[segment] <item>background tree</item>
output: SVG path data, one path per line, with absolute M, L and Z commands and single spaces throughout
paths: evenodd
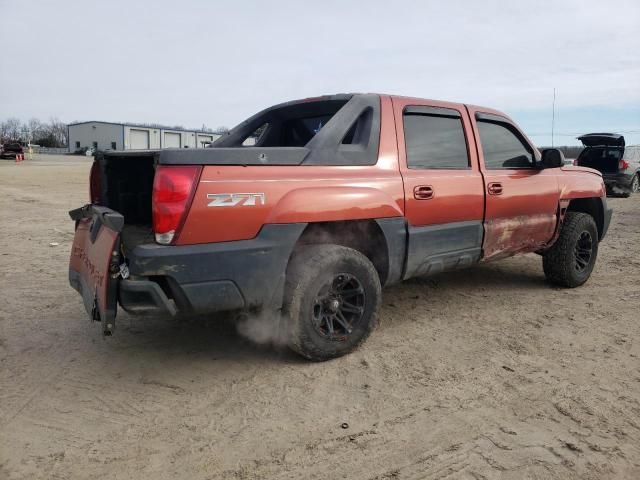
M 39 138 L 43 135 L 43 131 L 45 127 L 39 119 L 35 118 L 31 118 L 27 123 L 28 128 L 30 135 L 30 139 L 32 143 L 39 143 L 34 140 Z
M 49 122 L 51 131 L 51 136 L 55 139 L 55 143 L 59 146 L 67 146 L 67 125 L 59 120 L 58 118 L 52 117 Z
M 29 143 L 45 147 L 60 148 L 67 146 L 67 125 L 56 118 L 52 118 L 47 122 L 43 122 L 36 118 L 32 118 L 26 122 L 22 122 L 16 118 L 10 118 L 0 123 L 0 142 L 4 143 L 11 142 L 18 142 L 24 144 Z
M 12 117 L 3 122 L 0 128 L 4 140 L 9 141 L 15 142 L 20 140 L 21 129 L 22 125 L 19 119 Z

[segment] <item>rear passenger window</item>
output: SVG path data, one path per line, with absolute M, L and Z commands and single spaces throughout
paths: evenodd
M 478 120 L 477 124 L 484 158 L 485 167 L 488 169 L 513 169 L 530 168 L 534 167 L 533 156 L 530 147 L 523 142 L 506 124 L 488 121 Z
M 469 162 L 466 141 L 460 116 L 455 110 L 415 107 L 408 107 L 403 116 L 407 163 L 409 169 L 464 169 L 469 168 Z M 437 114 L 437 112 L 441 110 L 443 114 Z M 435 113 L 420 113 L 422 111 Z M 451 111 L 451 115 L 446 114 Z

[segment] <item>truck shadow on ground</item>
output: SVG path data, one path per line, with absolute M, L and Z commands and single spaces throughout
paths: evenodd
M 126 355 L 135 351 L 136 355 L 163 355 L 175 357 L 205 354 L 211 359 L 239 360 L 249 363 L 305 363 L 306 361 L 289 350 L 275 332 L 271 333 L 262 329 L 258 332 L 241 332 L 235 315 L 223 314 L 182 318 L 130 316 L 121 311 L 118 318 L 118 329 L 113 337 L 104 339 L 110 354 L 121 352 Z M 534 272 L 533 264 L 537 259 L 524 258 L 506 265 L 494 264 L 477 266 L 472 268 L 412 279 L 383 290 L 383 305 L 390 303 L 400 307 L 408 296 L 433 308 L 448 296 L 460 294 L 477 297 L 474 303 L 491 302 L 497 290 L 523 291 L 542 290 L 553 288 L 545 281 L 539 264 L 539 273 Z M 383 322 L 376 335 L 384 334 L 386 326 Z M 254 318 L 254 324 L 260 326 L 261 318 Z

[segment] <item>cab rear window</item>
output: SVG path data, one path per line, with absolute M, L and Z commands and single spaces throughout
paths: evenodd
M 375 94 L 338 94 L 329 96 L 299 100 L 273 106 L 260 112 L 244 121 L 209 146 L 213 148 L 246 148 L 247 160 L 254 161 L 255 149 L 274 149 L 269 152 L 260 152 L 262 165 L 267 165 L 277 161 L 280 155 L 290 155 L 292 151 L 275 151 L 282 148 L 301 150 L 295 153 L 302 157 L 301 165 L 372 165 L 377 162 L 380 133 L 380 97 Z
M 258 114 L 232 130 L 227 138 L 223 137 L 216 142 L 214 146 L 229 147 L 251 146 L 268 147 L 303 147 L 321 130 L 348 101 L 350 97 L 345 98 L 291 103 L 272 108 Z

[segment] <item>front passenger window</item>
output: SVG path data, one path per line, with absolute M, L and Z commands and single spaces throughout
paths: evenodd
M 484 159 L 486 169 L 512 169 L 533 168 L 534 164 L 532 150 L 518 136 L 505 125 L 497 122 L 478 120 L 477 123 Z

